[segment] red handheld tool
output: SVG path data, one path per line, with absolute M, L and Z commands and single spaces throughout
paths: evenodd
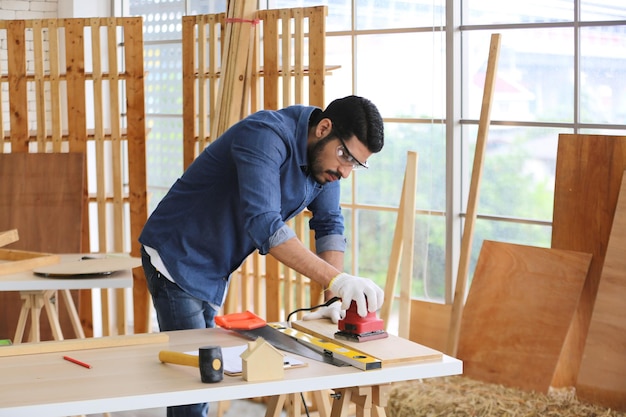
M 387 333 L 384 329 L 384 324 L 383 320 L 378 318 L 375 312 L 368 312 L 367 317 L 361 317 L 357 312 L 357 306 L 355 301 L 352 301 L 344 319 L 339 320 L 338 325 L 339 331 L 335 333 L 335 338 L 349 341 L 358 342 L 380 339 L 388 337 Z

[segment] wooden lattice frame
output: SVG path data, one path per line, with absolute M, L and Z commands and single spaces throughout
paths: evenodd
M 327 6 L 264 10 L 257 11 L 256 33 L 251 54 L 253 65 L 248 95 L 249 113 L 262 109 L 277 109 L 294 104 L 307 104 L 321 107 L 325 106 L 324 79 L 329 68 L 325 64 L 325 43 Z M 218 97 L 222 45 L 219 40 L 223 37 L 225 13 L 183 17 L 183 112 L 184 164 L 186 168 L 212 140 L 210 136 L 211 126 L 215 121 L 215 109 Z M 262 257 L 255 253 L 242 266 L 233 279 L 224 312 L 238 311 L 244 308 L 252 309 L 259 314 L 264 314 L 268 321 L 283 321 L 285 312 L 293 310 L 294 306 L 302 306 L 322 300 L 322 287 L 287 268 L 272 257 Z M 314 241 L 306 227 L 306 212 L 293 220 L 291 224 L 301 239 L 313 246 Z M 265 303 L 266 300 L 284 300 L 279 303 Z
M 84 213 L 82 247 L 85 252 L 97 241 L 97 252 L 128 252 L 134 256 L 140 256 L 139 234 L 147 218 L 147 201 L 145 142 L 146 138 L 145 115 L 142 18 L 138 17 L 124 18 L 80 18 L 0 21 L 0 38 L 7 41 L 6 61 L 0 61 L 0 126 L 3 130 L 0 152 L 82 152 L 88 154 L 85 170 L 88 174 L 89 196 Z M 135 332 L 147 332 L 149 299 L 142 270 L 138 267 L 134 273 L 133 301 Z M 87 334 L 92 332 L 90 292 L 80 296 L 80 315 Z M 89 230 L 89 216 L 97 215 L 98 230 Z M 118 317 L 126 317 L 123 302 L 118 302 Z M 118 333 L 124 333 L 124 320 L 118 320 Z M 104 306 L 108 305 L 108 299 L 104 297 Z

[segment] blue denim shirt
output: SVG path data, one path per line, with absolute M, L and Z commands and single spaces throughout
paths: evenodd
M 175 183 L 148 219 L 139 238 L 140 243 L 156 250 L 173 280 L 187 292 L 214 305 L 221 305 L 230 274 L 257 248 L 261 254 L 267 254 L 271 249 L 296 235 L 284 222 L 308 208 L 312 213 L 310 228 L 315 231 L 317 253 L 328 250 L 345 251 L 344 226 L 340 206 L 340 190 L 338 181 L 322 185 L 318 184 L 307 171 L 307 154 L 308 120 L 315 107 L 307 106 L 292 106 L 278 111 L 261 111 L 251 115 L 234 125 L 203 151 Z

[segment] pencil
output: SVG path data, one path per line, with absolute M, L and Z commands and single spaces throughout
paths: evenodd
M 63 356 L 63 359 L 84 367 L 90 369 L 92 368 L 92 366 L 86 363 L 73 358 L 68 356 Z

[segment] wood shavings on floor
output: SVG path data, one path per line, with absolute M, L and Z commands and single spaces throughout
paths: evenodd
M 451 376 L 453 377 L 435 378 L 406 382 L 394 385 L 388 402 L 387 413 L 389 417 L 444 417 L 448 416 L 463 417 L 610 417 L 626 417 L 626 412 L 619 412 L 602 407 L 577 401 L 574 391 L 565 389 L 553 390 L 547 394 L 539 394 L 473 380 L 463 376 Z

